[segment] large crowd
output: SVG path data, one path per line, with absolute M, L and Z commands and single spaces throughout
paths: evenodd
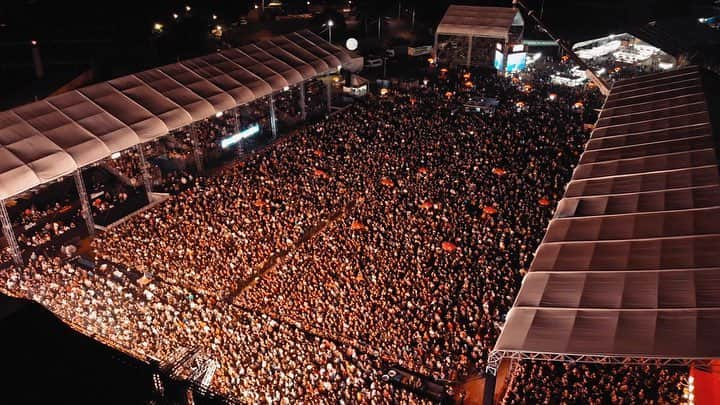
M 558 363 L 550 362 L 528 362 L 515 369 L 514 383 L 507 392 L 503 400 L 503 405 L 532 404 L 588 404 L 592 405 L 611 404 L 678 404 L 683 402 L 681 377 L 684 371 L 648 366 L 629 366 Z M 688 370 L 684 370 L 685 376 Z
M 125 265 L 153 278 L 146 287 L 112 276 L 112 268 L 89 273 L 56 257 L 35 256 L 26 267 L 0 273 L 0 286 L 8 292 L 38 300 L 65 319 L 132 352 L 165 360 L 182 347 L 199 347 L 221 364 L 212 384 L 219 391 L 247 402 L 294 402 L 301 400 L 335 403 L 421 403 L 426 400 L 381 381 L 388 366 L 394 364 L 437 381 L 457 381 L 482 371 L 506 314 L 588 135 L 583 125 L 587 113 L 600 104 L 598 92 L 556 87 L 540 76 L 529 84 L 500 77 L 449 71 L 427 85 L 367 98 L 321 122 L 300 127 L 290 136 L 209 176 L 178 175 L 168 179 L 170 184 L 187 179 L 167 201 L 95 237 L 92 244 L 97 260 Z M 539 400 L 596 398 L 593 393 L 580 395 L 577 382 L 619 383 L 623 369 L 606 378 L 579 371 L 585 377 L 563 382 L 559 366 L 523 365 L 509 403 L 534 403 Z M 626 383 L 622 398 L 672 398 L 673 374 L 667 374 L 666 383 L 645 386 L 641 377 Z M 201 126 L 200 143 L 216 149 L 217 133 L 238 125 L 228 116 Z M 500 102 L 493 114 L 468 111 L 463 106 L 469 95 L 495 98 Z M 567 395 L 551 388 L 549 378 L 559 387 L 570 384 Z M 633 369 L 638 376 L 653 375 Z
M 506 83 L 506 87 L 492 90 L 509 98 L 502 102 L 514 104 L 514 97 L 522 97 L 530 107 L 527 111 L 505 110 L 492 115 L 466 114 L 441 92 L 422 89 L 416 94 L 400 94 L 349 110 L 344 117 L 324 124 L 323 133 L 343 134 L 342 143 L 322 142 L 323 151 L 307 158 L 314 167 L 330 167 L 329 176 L 352 187 L 346 202 L 350 206 L 343 220 L 312 242 L 292 252 L 277 271 L 270 272 L 237 299 L 240 306 L 269 310 L 379 350 L 408 368 L 441 379 L 453 380 L 483 369 L 483 363 L 497 336 L 498 326 L 512 302 L 523 268 L 527 267 L 552 211 L 537 202 L 542 198 L 557 200 L 581 149 L 585 135 L 577 113 L 569 107 L 562 108 L 542 102 L 543 87 L 534 96 L 516 91 L 514 84 Z M 344 164 L 331 164 L 334 158 L 345 158 Z M 481 86 L 489 88 L 497 80 L 491 79 Z

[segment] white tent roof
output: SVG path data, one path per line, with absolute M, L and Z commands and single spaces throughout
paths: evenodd
M 507 40 L 511 26 L 516 25 L 523 25 L 522 15 L 517 9 L 505 7 L 493 7 L 450 5 L 447 10 L 438 27 L 436 33 L 442 35 L 462 35 L 466 36 L 494 38 Z
M 156 68 L 78 89 L 0 113 L 0 201 L 44 183 L 63 177 L 84 166 L 104 159 L 114 153 L 165 135 L 171 131 L 210 117 L 219 112 L 242 105 L 306 80 L 333 72 L 340 66 L 352 71 L 362 66 L 362 58 L 328 42 L 307 29 L 256 44 L 233 49 Z
M 518 358 L 543 354 L 582 357 L 600 357 L 631 359 L 707 359 L 720 357 L 720 220 L 720 178 L 707 97 L 714 97 L 717 81 L 694 67 L 671 72 L 645 76 L 616 83 L 608 97 L 591 137 L 526 276 L 495 348 L 506 356 Z

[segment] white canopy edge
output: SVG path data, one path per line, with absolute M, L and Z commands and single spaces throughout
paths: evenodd
M 326 41 L 309 30 L 303 30 L 251 45 L 226 50 L 102 82 L 8 110 L 0 113 L 0 200 L 7 199 L 45 183 L 61 178 L 83 167 L 108 158 L 112 154 L 166 135 L 172 131 L 213 116 L 217 113 L 245 104 L 319 76 L 335 72 L 341 67 L 354 72 L 362 68 L 362 58 Z

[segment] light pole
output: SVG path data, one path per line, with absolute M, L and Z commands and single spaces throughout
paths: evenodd
M 331 20 L 329 20 L 327 24 L 328 26 L 328 30 L 329 42 L 332 43 L 332 28 L 334 24 L 335 23 Z

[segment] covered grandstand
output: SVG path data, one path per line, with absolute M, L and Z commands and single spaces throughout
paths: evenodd
M 273 135 L 277 132 L 273 95 L 295 88 L 299 88 L 301 111 L 305 109 L 305 82 L 337 72 L 342 68 L 352 71 L 362 69 L 362 58 L 330 43 L 307 29 L 268 40 L 156 68 L 71 91 L 0 113 L 0 217 L 5 235 L 16 262 L 22 261 L 5 206 L 5 200 L 41 185 L 74 174 L 81 199 L 83 216 L 92 232 L 92 217 L 80 172 L 82 168 L 97 163 L 141 144 L 155 140 L 177 130 L 260 99 L 267 99 Z M 148 176 L 144 173 L 145 187 L 150 191 Z M 328 105 L 331 97 L 328 84 Z
M 488 372 L 494 374 L 502 358 L 578 362 L 669 365 L 688 365 L 706 362 L 720 356 L 717 340 L 720 327 L 720 178 L 718 174 L 717 143 L 712 122 L 718 88 L 717 77 L 694 66 L 679 70 L 642 76 L 617 82 L 608 96 L 591 137 L 532 263 L 489 360 Z
M 666 52 L 628 33 L 613 34 L 600 38 L 592 39 L 574 44 L 572 48 L 578 55 L 582 59 L 599 64 L 625 64 L 638 67 L 645 67 L 651 71 L 668 70 L 677 66 L 677 58 Z
M 500 64 L 499 70 L 503 70 L 509 50 L 514 46 L 522 46 L 522 38 L 524 26 L 524 21 L 520 11 L 515 8 L 450 5 L 436 30 L 433 51 L 433 58 L 440 63 L 451 65 L 480 66 L 492 67 L 498 58 L 497 52 L 504 57 Z

